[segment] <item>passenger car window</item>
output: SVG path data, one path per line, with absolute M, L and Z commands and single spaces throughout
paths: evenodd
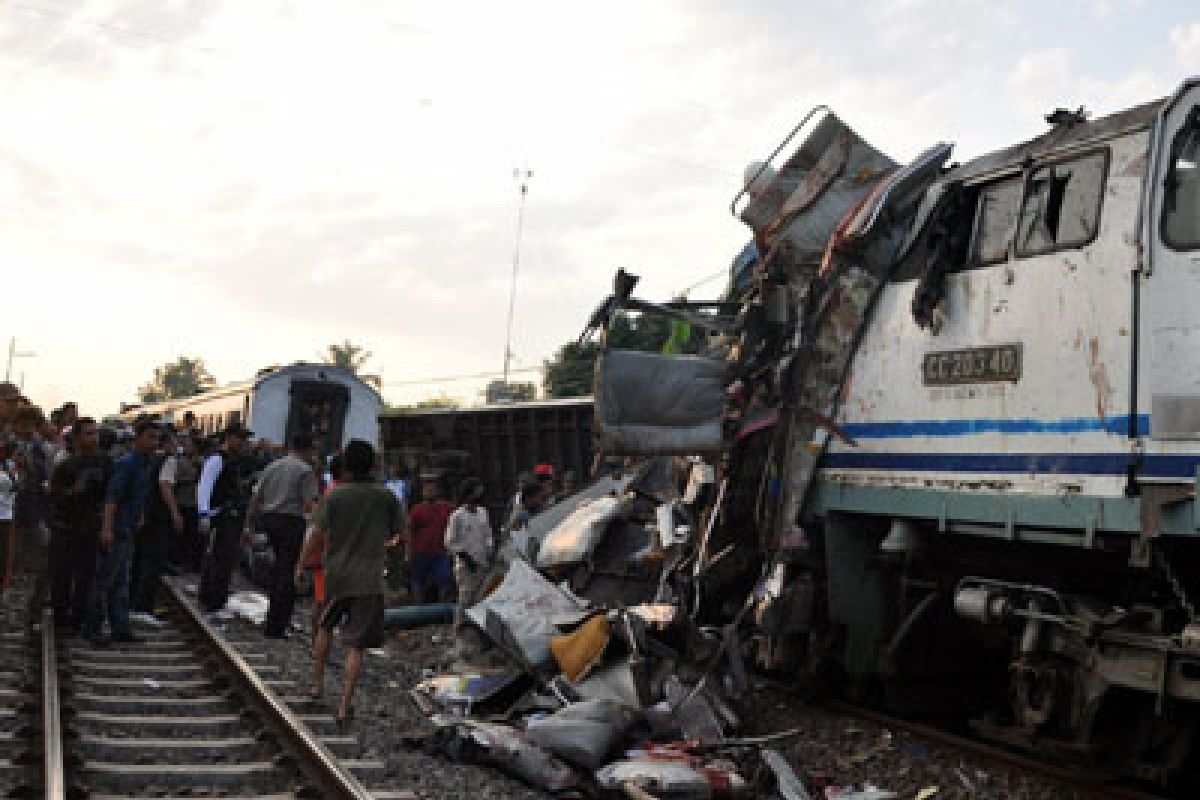
M 1164 241 L 1175 249 L 1200 249 L 1200 107 L 1195 107 L 1191 112 L 1171 144 L 1169 168 L 1164 187 L 1162 234 Z
M 1019 219 L 1016 250 L 1018 255 L 1035 255 L 1059 249 L 1082 246 L 1092 240 L 1098 231 L 1101 203 L 1107 163 L 1107 152 L 1100 150 L 1077 158 L 1036 168 L 1027 180 Z
M 979 194 L 969 262 L 976 265 L 1006 259 L 1020 202 L 1022 183 L 1020 177 L 1014 177 L 981 187 Z

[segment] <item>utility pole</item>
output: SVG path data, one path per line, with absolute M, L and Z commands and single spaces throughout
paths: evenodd
M 13 364 L 14 358 L 33 357 L 37 354 L 30 351 L 18 351 L 16 348 L 16 341 L 15 336 L 10 338 L 5 376 L 5 382 L 11 382 Z
M 523 217 L 529 182 L 533 176 L 533 172 L 527 168 L 516 168 L 513 173 L 514 179 L 518 181 L 519 187 L 519 198 L 510 292 L 510 300 L 508 310 L 506 339 L 503 372 L 503 381 L 507 389 L 512 355 L 511 346 L 516 284 L 519 268 L 520 252 L 523 230 Z

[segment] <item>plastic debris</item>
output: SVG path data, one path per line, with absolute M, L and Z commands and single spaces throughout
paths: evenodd
M 941 789 L 937 786 L 926 786 L 917 793 L 915 800 L 928 800 L 938 794 Z
M 615 762 L 597 771 L 596 778 L 601 787 L 611 790 L 620 790 L 625 784 L 633 784 L 655 797 L 664 800 L 738 800 L 750 797 L 750 788 L 743 778 L 735 772 L 724 769 L 704 766 L 696 767 L 679 761 L 642 759 Z
M 241 591 L 230 594 L 224 610 L 241 617 L 258 626 L 264 622 L 269 605 L 269 599 L 260 593 L 247 591 Z

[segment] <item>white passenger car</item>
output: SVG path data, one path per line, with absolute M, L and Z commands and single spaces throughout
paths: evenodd
M 348 369 L 324 364 L 297 363 L 290 366 L 262 370 L 252 379 L 213 389 L 192 397 L 139 406 L 128 410 L 123 416 L 130 420 L 141 414 L 152 414 L 167 422 L 178 422 L 188 410 L 195 414 L 198 427 L 205 433 L 216 433 L 232 423 L 240 422 L 253 430 L 257 438 L 284 445 L 294 435 L 304 433 L 312 435 L 319 452 L 332 453 L 353 439 L 362 439 L 378 447 L 379 433 L 378 417 L 382 407 L 382 400 L 377 390 Z

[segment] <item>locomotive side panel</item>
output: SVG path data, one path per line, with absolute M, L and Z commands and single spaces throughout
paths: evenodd
M 885 289 L 849 374 L 838 424 L 856 443 L 831 441 L 822 478 L 841 485 L 1043 495 L 1080 494 L 1117 498 L 1123 489 L 1130 456 L 1131 271 L 1137 260 L 1137 220 L 1149 137 L 1145 130 L 1051 154 L 1024 169 L 1019 165 L 970 182 L 977 196 L 969 261 L 946 278 L 945 322 L 935 335 L 918 327 L 910 310 L 917 279 L 898 281 Z

